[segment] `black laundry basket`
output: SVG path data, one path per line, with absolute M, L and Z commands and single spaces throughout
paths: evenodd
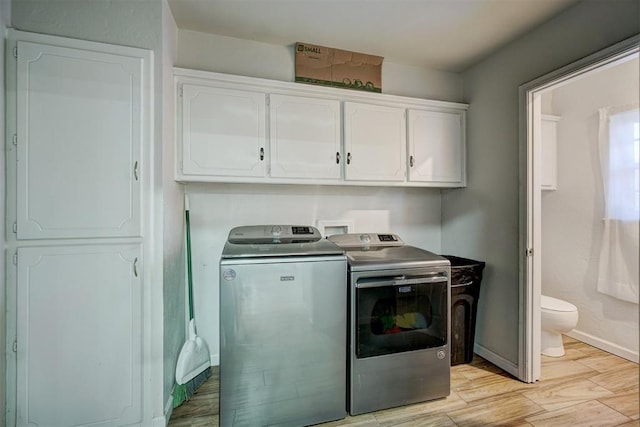
M 452 366 L 457 364 L 468 363 L 472 362 L 475 333 L 477 307 L 481 283 L 485 262 L 448 255 L 441 255 L 450 261 L 451 265 L 451 344 L 450 349 Z

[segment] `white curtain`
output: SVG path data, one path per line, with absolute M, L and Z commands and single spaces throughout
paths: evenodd
M 604 230 L 599 265 L 599 275 L 597 285 L 598 291 L 616 298 L 638 304 L 639 300 L 640 214 L 638 195 L 639 182 L 638 159 L 640 148 L 634 140 L 638 139 L 638 125 L 640 121 L 638 105 L 620 107 L 600 108 L 599 147 L 605 201 Z

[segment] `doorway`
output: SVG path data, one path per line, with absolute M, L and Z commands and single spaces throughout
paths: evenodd
M 548 153 L 543 148 L 543 136 L 549 131 L 543 128 L 543 117 L 550 118 L 544 114 L 545 93 L 548 96 L 552 91 L 583 78 L 591 73 L 617 64 L 633 55 L 638 55 L 640 36 L 635 36 L 535 80 L 520 87 L 520 178 L 521 182 L 520 201 L 520 246 L 521 250 L 520 267 L 521 272 L 519 321 L 519 377 L 526 382 L 534 382 L 540 379 L 540 298 L 542 287 L 542 189 L 549 186 L 548 174 L 543 169 Z

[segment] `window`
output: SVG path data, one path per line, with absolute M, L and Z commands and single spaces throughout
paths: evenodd
M 603 232 L 599 263 L 597 286 L 597 291 L 621 300 L 638 304 L 639 274 L 638 259 L 640 228 L 640 110 L 637 104 L 631 107 L 614 107 L 600 109 L 600 153 L 604 192 L 605 218 L 603 222 Z
M 608 158 L 608 170 L 604 172 L 605 180 L 606 218 L 613 219 L 631 221 L 640 219 L 640 110 L 636 109 L 628 110 L 611 114 L 608 121 L 608 150 L 605 154 Z

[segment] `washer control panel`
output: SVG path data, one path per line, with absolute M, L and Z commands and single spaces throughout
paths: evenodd
M 316 228 L 311 226 L 291 225 L 260 225 L 256 226 L 243 226 L 232 229 L 229 235 L 229 242 L 237 244 L 283 243 L 297 243 L 318 241 L 322 238 L 320 233 Z

